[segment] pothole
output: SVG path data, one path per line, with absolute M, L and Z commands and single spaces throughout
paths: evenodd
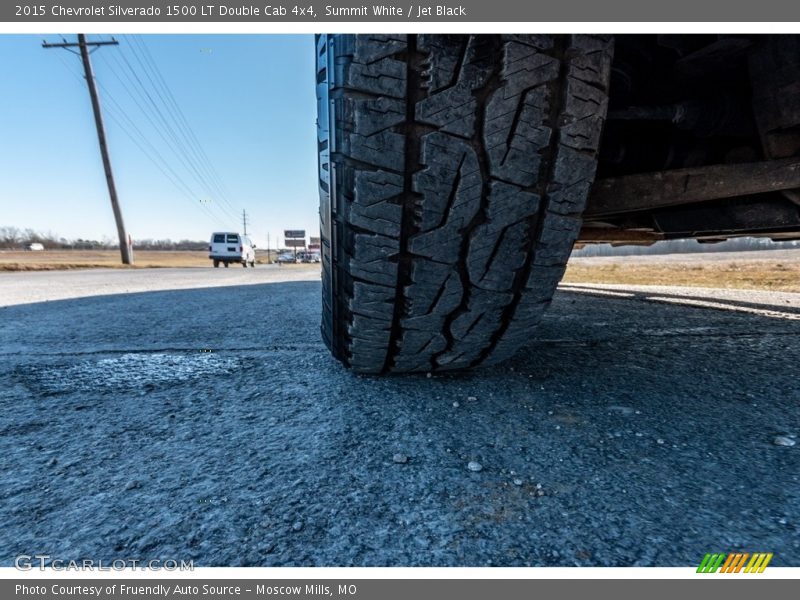
M 87 360 L 73 365 L 45 365 L 26 369 L 24 374 L 26 379 L 31 379 L 42 392 L 53 394 L 80 391 L 99 391 L 153 387 L 162 387 L 210 376 L 216 376 L 232 372 L 240 367 L 240 359 L 233 357 L 225 357 L 210 353 L 177 354 L 173 353 L 127 353 L 119 356 L 94 360 Z

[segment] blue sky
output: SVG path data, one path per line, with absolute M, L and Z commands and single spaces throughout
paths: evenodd
M 303 228 L 315 236 L 318 229 L 316 159 L 314 53 L 313 36 L 251 35 L 119 35 L 120 46 L 99 48 L 92 56 L 103 108 L 117 187 L 128 231 L 135 238 L 207 239 L 213 230 L 242 228 L 234 216 L 247 209 L 253 240 L 263 246 L 269 231 L 273 243 L 284 228 Z M 0 35 L 0 60 L 3 82 L 0 98 L 0 225 L 54 232 L 68 238 L 117 238 L 103 172 L 90 104 L 79 57 L 59 49 L 42 49 L 41 41 L 60 41 L 60 36 L 4 35 Z M 171 92 L 211 164 L 211 169 L 180 128 L 180 115 L 168 106 Z M 179 185 L 175 185 L 127 135 L 120 122 Z M 169 92 L 158 85 L 157 73 L 149 67 L 148 52 L 166 82 Z M 107 39 L 111 36 L 90 35 L 89 40 Z M 212 167 L 222 185 L 213 183 Z

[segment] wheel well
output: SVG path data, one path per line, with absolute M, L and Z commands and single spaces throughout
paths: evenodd
M 608 113 L 600 148 L 597 180 L 588 201 L 581 241 L 650 241 L 674 238 L 721 239 L 742 235 L 759 235 L 782 239 L 800 239 L 800 160 L 791 160 L 800 157 L 800 35 L 621 35 L 616 37 Z M 712 174 L 728 187 L 710 188 L 698 195 L 694 187 L 707 184 Z M 664 190 L 665 178 L 684 182 L 691 193 L 683 193 L 680 185 Z

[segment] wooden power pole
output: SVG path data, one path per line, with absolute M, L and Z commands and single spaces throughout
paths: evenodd
M 129 236 L 127 235 L 115 185 L 108 148 L 100 104 L 90 57 L 91 52 L 101 46 L 112 45 L 118 45 L 117 40 L 92 42 L 87 42 L 85 34 L 78 34 L 78 43 L 43 43 L 43 48 L 61 48 L 74 52 L 72 48 L 78 48 L 83 65 L 92 105 L 104 170 L 118 234 L 122 263 L 128 265 L 133 265 L 132 243 Z

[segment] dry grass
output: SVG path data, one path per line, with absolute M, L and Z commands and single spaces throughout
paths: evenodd
M 657 260 L 647 261 L 642 257 L 630 261 L 620 258 L 610 261 L 606 259 L 576 259 L 569 263 L 564 279 L 567 283 L 596 283 L 642 285 L 665 285 L 699 287 L 750 289 L 774 291 L 800 292 L 800 258 L 785 260 L 782 256 L 778 261 L 765 258 L 738 260 L 693 260 L 682 262 L 679 258 L 672 261 Z
M 30 271 L 102 268 L 142 268 L 165 267 L 210 267 L 211 263 L 206 252 L 202 251 L 136 251 L 134 255 L 135 267 L 125 266 L 120 263 L 120 255 L 118 251 L 103 250 L 89 251 L 47 251 L 43 252 L 7 251 L 0 252 L 0 271 Z
M 674 255 L 670 256 L 602 258 L 578 258 L 570 261 L 563 281 L 571 283 L 601 283 L 643 285 L 671 285 L 800 292 L 800 251 L 788 253 L 774 253 L 768 252 L 721 255 Z M 125 267 L 121 265 L 118 251 L 90 251 L 0 252 L 0 271 L 56 270 L 97 268 L 210 267 L 211 263 L 204 251 L 138 251 L 135 255 L 136 267 Z M 260 256 L 256 262 L 266 262 L 266 256 Z

